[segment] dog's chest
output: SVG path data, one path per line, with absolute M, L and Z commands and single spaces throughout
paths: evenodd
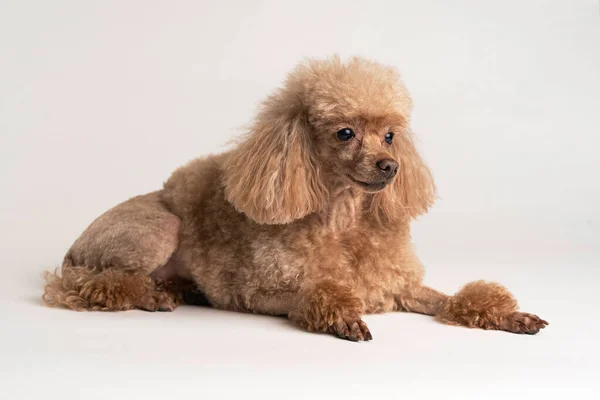
M 358 227 L 362 205 L 362 197 L 354 195 L 351 191 L 347 190 L 334 197 L 329 207 L 321 214 L 321 222 L 324 226 L 324 231 L 335 234 L 352 231 Z
M 351 283 L 356 294 L 364 301 L 366 312 L 373 313 L 391 311 L 395 309 L 395 294 L 401 293 L 406 286 L 420 279 L 420 266 L 411 265 L 410 256 L 411 252 L 409 243 L 404 243 L 403 239 L 388 232 L 384 232 L 369 230 L 362 231 L 358 229 L 343 236 L 343 247 L 344 251 L 342 255 L 346 276 L 342 279 Z

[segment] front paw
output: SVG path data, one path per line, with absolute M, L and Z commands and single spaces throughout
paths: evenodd
M 535 334 L 546 327 L 549 323 L 536 315 L 522 312 L 514 312 L 504 317 L 501 325 L 501 329 L 514 333 Z
M 372 335 L 366 323 L 359 318 L 355 319 L 341 318 L 330 327 L 330 331 L 335 334 L 339 337 L 345 339 L 356 342 L 361 341 L 369 341 L 373 339 Z
M 340 285 L 330 281 L 320 282 L 305 293 L 297 309 L 289 314 L 290 318 L 309 331 L 333 333 L 340 337 L 353 341 L 365 341 L 372 340 L 372 336 L 365 322 L 360 317 L 364 311 L 364 306 L 361 300 L 355 295 L 350 287 Z

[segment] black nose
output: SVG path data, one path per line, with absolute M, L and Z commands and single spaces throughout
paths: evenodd
M 378 161 L 376 164 L 378 168 L 379 168 L 386 179 L 390 179 L 394 177 L 396 174 L 398 170 L 399 165 L 398 164 L 395 160 L 391 159 L 385 159 Z

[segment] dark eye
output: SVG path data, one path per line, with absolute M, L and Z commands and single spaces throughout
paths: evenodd
M 337 132 L 337 137 L 342 141 L 347 141 L 351 139 L 355 136 L 354 132 L 349 128 L 345 128 L 340 130 Z
M 394 134 L 393 132 L 388 132 L 385 137 L 385 139 L 386 143 L 391 144 L 393 140 Z

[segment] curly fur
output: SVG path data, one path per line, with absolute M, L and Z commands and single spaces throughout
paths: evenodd
M 48 273 L 44 299 L 47 304 L 79 310 L 120 310 L 134 308 L 171 311 L 190 290 L 203 294 L 214 308 L 284 315 L 308 330 L 332 333 L 351 340 L 370 340 L 373 336 L 361 318 L 362 314 L 402 310 L 432 315 L 444 323 L 533 334 L 548 324 L 534 315 L 517 312 L 515 299 L 501 285 L 478 282 L 470 283 L 454 296 L 448 296 L 422 285 L 423 268 L 410 243 L 410 221 L 427 211 L 435 199 L 435 186 L 430 171 L 418 153 L 410 127 L 412 101 L 396 70 L 358 57 L 345 62 L 336 57 L 325 60 L 309 60 L 292 71 L 284 85 L 264 101 L 251 128 L 230 152 L 195 160 L 175 171 L 160 191 L 132 199 L 112 209 L 93 222 L 68 251 L 61 272 Z M 336 133 L 350 128 L 355 136 L 343 141 Z M 388 132 L 395 134 L 391 143 L 385 138 Z

